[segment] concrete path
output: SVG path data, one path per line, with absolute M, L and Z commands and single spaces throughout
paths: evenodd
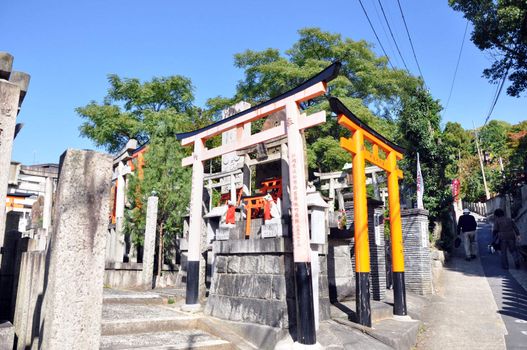
M 527 277 L 527 265 L 523 263 L 521 269 L 514 269 L 514 265 L 509 254 L 509 262 L 510 270 L 502 270 L 500 262 L 501 257 L 498 253 L 492 254 L 486 249 L 487 245 L 491 238 L 491 225 L 483 225 L 478 233 L 479 246 L 482 266 L 496 302 L 499 309 L 498 312 L 505 325 L 507 332 L 505 336 L 506 349 L 527 349 L 527 292 L 525 288 Z
M 464 260 L 464 254 L 461 247 L 453 252 L 453 257 L 445 268 L 441 277 L 440 284 L 436 287 L 438 294 L 432 298 L 432 302 L 423 314 L 424 327 L 417 345 L 417 349 L 490 349 L 494 350 L 507 349 L 527 349 L 527 292 L 525 288 L 527 277 L 526 264 L 519 270 L 501 270 L 499 253 L 492 254 L 486 249 L 491 237 L 491 225 L 480 222 L 478 228 L 479 258 L 468 262 Z
M 505 349 L 505 335 L 507 331 L 498 311 L 499 310 L 479 259 L 467 262 L 460 250 L 457 256 L 453 257 L 445 268 L 440 279 L 440 285 L 436 287 L 437 294 L 433 297 L 430 305 L 425 310 L 422 315 L 424 324 L 423 330 L 419 337 L 417 349 L 437 350 L 456 349 L 483 349 L 496 350 Z

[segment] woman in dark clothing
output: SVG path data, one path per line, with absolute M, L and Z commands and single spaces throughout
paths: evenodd
M 501 250 L 501 264 L 503 269 L 509 269 L 508 262 L 507 251 L 510 252 L 514 260 L 516 269 L 520 267 L 520 260 L 516 245 L 517 240 L 519 240 L 520 236 L 519 230 L 513 220 L 507 217 L 502 209 L 496 209 L 494 213 L 494 221 L 493 234 L 499 238 Z

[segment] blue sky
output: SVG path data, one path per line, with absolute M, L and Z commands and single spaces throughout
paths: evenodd
M 13 159 L 26 164 L 56 162 L 66 148 L 95 148 L 90 141 L 79 136 L 78 127 L 82 121 L 73 110 L 93 100 L 101 101 L 108 87 L 106 76 L 110 73 L 147 80 L 153 77 L 180 74 L 191 78 L 195 89 L 196 103 L 201 106 L 207 98 L 219 95 L 231 96 L 243 72 L 233 67 L 233 54 L 249 49 L 258 50 L 270 47 L 286 50 L 298 39 L 297 29 L 314 26 L 357 40 L 364 39 L 374 43 L 376 52 L 382 54 L 357 0 L 332 1 L 329 6 L 320 1 L 191 1 L 161 0 L 139 1 L 134 0 L 46 1 L 28 0 L 22 1 L 6 0 L 0 13 L 0 51 L 7 51 L 15 56 L 14 69 L 28 72 L 32 77 L 29 91 L 18 119 L 26 125 L 15 141 Z M 446 104 L 466 22 L 460 13 L 454 12 L 444 0 L 401 0 L 406 18 L 425 80 L 433 96 Z M 481 77 L 482 70 L 490 65 L 491 58 L 477 49 L 467 37 L 450 105 L 443 116 L 443 121 L 459 121 L 466 129 L 483 123 L 496 88 Z M 418 74 L 395 0 L 382 0 L 405 60 L 413 74 Z M 503 93 L 491 117 L 514 123 L 527 119 L 526 97 L 512 98 Z M 398 67 L 403 65 L 380 24 L 374 6 L 381 12 L 375 0 L 362 0 L 390 57 Z

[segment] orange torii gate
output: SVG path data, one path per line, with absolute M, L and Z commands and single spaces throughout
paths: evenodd
M 260 143 L 287 136 L 289 167 L 289 180 L 295 284 L 297 307 L 297 337 L 299 343 L 309 345 L 316 344 L 316 336 L 314 316 L 309 232 L 306 193 L 306 184 L 305 163 L 301 130 L 326 122 L 325 110 L 309 116 L 301 113 L 299 105 L 303 102 L 325 94 L 327 90 L 327 83 L 338 75 L 340 65 L 338 61 L 297 87 L 263 103 L 198 130 L 176 135 L 183 146 L 194 145 L 193 155 L 182 160 L 182 166 L 192 165 L 192 183 L 190 209 L 189 238 L 185 308 L 190 309 L 199 307 L 199 267 L 204 167 L 204 161 L 232 152 L 250 147 Z M 250 129 L 250 123 L 281 110 L 286 110 L 286 121 L 281 121 L 279 125 L 246 137 L 245 129 Z M 208 139 L 232 129 L 236 129 L 236 138 L 233 143 L 207 150 L 205 143 Z
M 404 274 L 404 257 L 398 179 L 403 177 L 402 172 L 397 166 L 397 161 L 403 158 L 404 149 L 388 140 L 359 119 L 337 98 L 330 98 L 330 104 L 332 111 L 338 115 L 338 123 L 352 132 L 352 138 L 341 138 L 340 146 L 352 154 L 352 165 L 354 212 L 356 275 L 356 306 L 358 321 L 361 325 L 371 326 L 371 314 L 369 298 L 370 255 L 369 250 L 368 227 L 368 217 L 366 189 L 365 160 L 379 167 L 387 172 L 389 202 L 393 281 L 394 289 L 394 315 L 407 316 Z M 371 145 L 371 151 L 366 148 L 365 141 Z

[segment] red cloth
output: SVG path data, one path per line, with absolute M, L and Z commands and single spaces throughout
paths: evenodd
M 264 220 L 266 221 L 271 219 L 272 217 L 271 218 L 270 208 L 270 204 L 271 202 L 266 200 L 264 203 Z
M 229 205 L 227 210 L 226 217 L 226 224 L 235 224 L 235 206 Z

